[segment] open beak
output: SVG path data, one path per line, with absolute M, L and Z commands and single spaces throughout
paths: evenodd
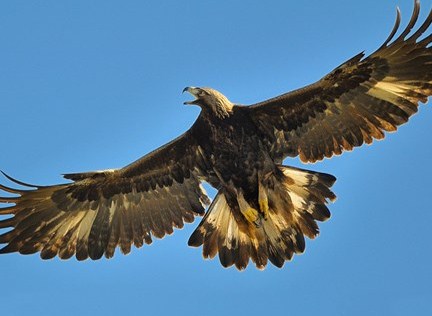
M 191 95 L 195 97 L 195 99 L 190 101 L 186 101 L 185 100 L 184 105 L 189 105 L 196 104 L 196 102 L 198 99 L 198 94 L 200 89 L 196 87 L 187 87 L 185 88 L 184 88 L 182 93 L 187 92 L 191 94 Z

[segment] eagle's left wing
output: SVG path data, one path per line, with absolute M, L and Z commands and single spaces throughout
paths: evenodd
M 208 166 L 204 153 L 190 131 L 126 167 L 118 170 L 73 174 L 64 175 L 75 182 L 67 184 L 50 186 L 38 186 L 25 184 L 6 176 L 15 183 L 29 187 L 29 189 L 17 189 L 0 185 L 0 190 L 8 192 L 14 195 L 0 197 L 0 211 L 0 215 L 13 215 L 0 221 L 0 228 L 13 228 L 0 235 L 0 244 L 5 244 L 0 253 L 17 252 L 24 254 L 40 252 L 43 259 L 51 258 L 57 255 L 64 260 L 74 255 L 79 261 L 87 258 L 98 259 L 104 255 L 108 258 L 113 256 L 115 248 L 119 245 L 123 253 L 129 253 L 132 243 L 137 247 L 152 242 L 151 235 L 160 238 L 173 232 L 173 227 L 181 228 L 184 222 L 192 222 L 195 215 L 202 215 L 209 201 L 199 182 L 207 178 Z
M 274 159 L 279 162 L 288 156 L 299 156 L 303 162 L 315 162 L 361 145 L 384 137 L 384 131 L 395 131 L 398 126 L 406 122 L 417 110 L 419 102 L 425 102 L 432 93 L 432 35 L 419 39 L 432 23 L 432 11 L 422 25 L 410 36 L 411 31 L 418 19 L 420 4 L 416 1 L 412 17 L 406 29 L 393 42 L 392 40 L 400 24 L 400 12 L 398 11 L 396 23 L 389 37 L 379 49 L 368 57 L 363 59 L 363 53 L 353 57 L 316 83 L 306 87 L 248 107 L 252 118 L 260 129 Z

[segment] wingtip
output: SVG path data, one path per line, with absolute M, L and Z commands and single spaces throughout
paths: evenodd
M 5 177 L 9 180 L 19 185 L 20 185 L 31 188 L 35 189 L 43 187 L 44 186 L 30 184 L 20 181 L 10 176 L 1 170 L 0 171 L 3 175 Z
M 397 16 L 401 15 L 401 10 L 399 6 L 396 6 L 396 8 Z

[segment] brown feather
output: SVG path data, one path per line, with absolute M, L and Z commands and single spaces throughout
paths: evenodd
M 349 150 L 362 145 L 364 141 L 369 144 L 374 139 L 384 138 L 384 131 L 395 131 L 399 125 L 406 123 L 411 115 L 417 112 L 418 102 L 425 102 L 432 93 L 432 49 L 429 45 L 432 41 L 432 34 L 417 42 L 419 38 L 432 24 L 432 11 L 418 29 L 412 32 L 418 19 L 420 4 L 416 1 L 414 11 L 407 26 L 397 38 L 393 38 L 400 24 L 400 13 L 398 13 L 395 25 L 390 35 L 381 47 L 371 55 L 365 58 L 363 54 L 356 55 L 316 83 L 295 91 L 249 106 L 251 116 L 264 134 L 272 148 L 272 155 L 280 162 L 287 156 L 299 155 L 302 161 L 313 162 L 328 157 L 341 154 L 343 150 Z M 283 142 L 278 135 L 281 131 L 287 136 Z M 333 139 L 333 145 L 330 141 L 330 134 Z M 274 129 L 267 128 L 272 125 Z
M 209 201 L 200 187 L 200 178 L 205 178 L 206 170 L 200 170 L 197 165 L 205 165 L 205 159 L 195 140 L 189 132 L 123 169 L 93 172 L 68 174 L 64 177 L 76 181 L 69 184 L 45 187 L 26 184 L 4 175 L 10 180 L 18 185 L 26 186 L 32 188 L 28 190 L 16 189 L 1 185 L 0 190 L 20 196 L 0 197 L 0 203 L 12 203 L 16 205 L 0 208 L 0 215 L 13 215 L 0 221 L 0 228 L 12 227 L 13 229 L 0 235 L 0 243 L 7 244 L 0 253 L 16 251 L 23 253 L 33 253 L 40 250 L 42 259 L 48 259 L 57 255 L 65 259 L 75 254 L 78 260 L 84 260 L 89 257 L 94 260 L 101 258 L 104 254 L 108 258 L 113 256 L 115 249 L 119 243 L 123 253 L 129 253 L 132 243 L 137 247 L 141 247 L 144 242 L 151 243 L 151 234 L 159 238 L 173 232 L 173 226 L 182 227 L 184 222 L 192 222 L 195 216 L 203 213 L 204 208 L 203 203 Z M 168 170 L 177 170 L 176 178 L 182 180 L 178 183 Z

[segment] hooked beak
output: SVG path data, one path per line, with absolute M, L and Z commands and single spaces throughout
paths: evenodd
M 196 102 L 198 99 L 198 94 L 200 90 L 199 88 L 195 87 L 187 87 L 183 89 L 182 93 L 187 92 L 191 94 L 191 95 L 195 97 L 195 99 L 191 101 L 186 101 L 182 104 L 186 105 L 189 105 L 196 104 Z

